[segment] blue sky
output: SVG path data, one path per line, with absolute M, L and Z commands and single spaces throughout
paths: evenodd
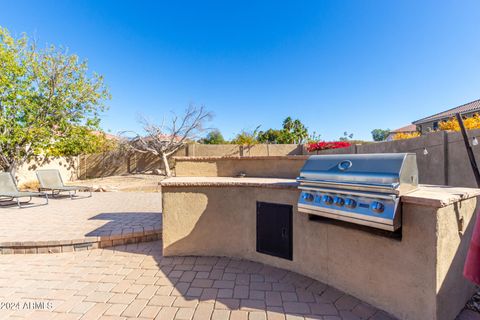
M 218 128 L 230 139 L 242 129 L 279 127 L 286 116 L 298 118 L 325 140 L 337 139 L 346 131 L 354 133 L 354 138 L 371 139 L 370 131 L 375 128 L 397 128 L 428 115 L 480 98 L 480 1 L 392 1 L 388 0 L 330 1 L 111 1 L 43 1 L 0 0 L 0 24 L 16 35 L 25 32 L 36 37 L 40 44 L 48 43 L 67 46 L 71 52 L 89 60 L 90 69 L 104 75 L 112 95 L 109 111 L 103 116 L 103 128 L 112 132 L 124 130 L 139 130 L 137 115 L 142 114 L 159 121 L 172 110 L 179 113 L 190 103 L 204 105 L 216 115 L 210 126 Z

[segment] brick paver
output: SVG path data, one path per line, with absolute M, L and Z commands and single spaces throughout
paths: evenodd
M 154 233 L 161 229 L 161 193 L 154 193 L 105 192 L 107 193 L 94 193 L 92 197 L 72 200 L 68 198 L 55 198 L 50 200 L 48 205 L 29 207 L 20 209 L 15 206 L 0 207 L 0 213 L 2 220 L 0 227 L 0 253 L 33 253 L 31 247 L 41 253 L 53 253 L 87 249 L 86 243 L 98 242 L 102 239 L 104 245 L 113 245 L 125 238 L 140 237 Z M 34 198 L 33 204 L 42 201 Z M 104 281 L 109 281 L 108 277 Z M 114 283 L 117 279 L 112 279 Z
M 0 319 L 18 318 L 31 319 L 126 319 L 233 320 L 262 319 L 266 320 L 307 319 L 393 319 L 385 313 L 349 295 L 306 277 L 287 271 L 244 260 L 210 257 L 163 257 L 161 241 L 156 241 L 95 250 L 54 254 L 20 255 L 0 255 L 0 302 L 38 303 L 49 302 L 45 305 L 21 310 L 0 310 Z

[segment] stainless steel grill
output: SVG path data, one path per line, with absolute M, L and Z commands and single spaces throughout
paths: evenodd
M 401 225 L 401 212 L 400 197 L 418 187 L 418 173 L 416 155 L 411 153 L 392 153 L 390 154 L 355 154 L 333 155 L 318 155 L 309 157 L 302 169 L 297 180 L 302 191 L 298 201 L 298 211 L 334 219 L 391 231 L 397 230 Z

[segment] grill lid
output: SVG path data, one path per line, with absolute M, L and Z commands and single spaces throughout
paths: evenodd
M 401 185 L 412 186 L 406 189 L 412 189 L 418 185 L 418 171 L 416 161 L 416 154 L 412 153 L 385 153 L 383 154 L 354 154 L 332 155 L 320 155 L 310 156 L 301 170 L 298 181 L 304 184 L 317 184 L 328 185 L 336 187 L 362 186 L 372 189 L 398 189 Z

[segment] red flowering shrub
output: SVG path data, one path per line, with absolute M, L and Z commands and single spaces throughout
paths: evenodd
M 344 141 L 334 141 L 330 142 L 322 141 L 318 142 L 308 143 L 307 148 L 308 152 L 331 149 L 336 149 L 343 148 L 351 146 L 352 145 L 348 142 Z

